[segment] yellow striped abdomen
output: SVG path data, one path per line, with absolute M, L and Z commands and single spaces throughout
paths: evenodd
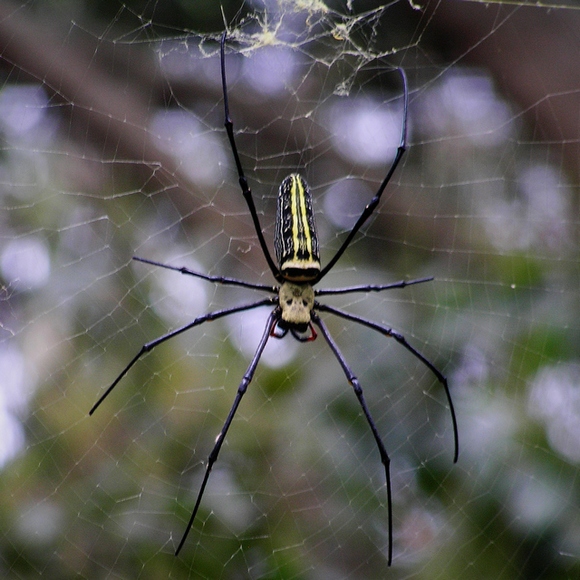
M 282 181 L 278 194 L 276 224 L 274 239 L 276 255 L 282 277 L 286 280 L 294 282 L 308 282 L 314 280 L 320 272 L 320 266 L 319 247 L 312 206 L 312 198 L 307 182 L 298 174 L 291 174 Z

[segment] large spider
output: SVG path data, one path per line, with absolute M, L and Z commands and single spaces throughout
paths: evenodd
M 394 339 L 425 365 L 443 386 L 451 414 L 454 438 L 454 463 L 458 457 L 458 428 L 454 409 L 446 377 L 399 333 L 392 328 L 319 302 L 318 296 L 375 292 L 431 281 L 431 277 L 380 285 L 364 285 L 333 289 L 318 289 L 314 288 L 334 266 L 350 244 L 356 234 L 374 211 L 406 149 L 408 104 L 408 91 L 406 75 L 402 69 L 398 69 L 403 81 L 404 91 L 404 105 L 400 143 L 395 157 L 375 195 L 365 208 L 339 249 L 325 267 L 321 268 L 319 256 L 319 245 L 316 231 L 310 190 L 305 180 L 298 174 L 291 174 L 282 181 L 278 193 L 276 223 L 274 242 L 277 264 L 273 260 L 266 244 L 250 188 L 241 164 L 229 111 L 225 64 L 226 32 L 221 39 L 221 71 L 225 116 L 225 127 L 237 169 L 240 186 L 254 224 L 260 246 L 273 276 L 279 285 L 273 286 L 248 282 L 226 277 L 208 275 L 190 270 L 136 257 L 135 260 L 200 278 L 215 283 L 264 291 L 271 295 L 261 300 L 208 313 L 144 345 L 93 406 L 88 414 L 92 415 L 114 388 L 139 359 L 159 345 L 180 334 L 204 323 L 236 313 L 266 306 L 273 306 L 258 346 L 238 388 L 232 407 L 209 455 L 203 479 L 192 514 L 175 553 L 179 554 L 196 517 L 210 474 L 241 401 L 252 379 L 269 337 L 283 338 L 288 332 L 300 342 L 312 341 L 318 337 L 313 325 L 317 326 L 339 363 L 358 400 L 376 443 L 385 472 L 388 513 L 388 565 L 392 563 L 393 541 L 392 500 L 389 457 L 366 402 L 361 386 L 318 313 L 326 312 L 365 326 Z

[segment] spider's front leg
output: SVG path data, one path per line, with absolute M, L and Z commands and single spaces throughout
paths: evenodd
M 179 554 L 183 546 L 190 531 L 196 516 L 213 466 L 216 461 L 228 431 L 241 401 L 252 379 L 264 349 L 270 336 L 278 321 L 279 313 L 277 308 L 270 313 L 262 338 L 238 388 L 236 396 L 225 422 L 216 440 L 213 448 L 208 457 L 207 464 L 203 480 L 199 490 L 195 505 L 185 531 L 175 553 L 176 557 Z
M 358 379 L 355 375 L 330 334 L 326 326 L 316 313 L 312 312 L 312 321 L 320 328 L 322 334 L 339 363 L 349 383 L 352 386 L 374 438 L 379 452 L 380 458 L 385 470 L 385 476 L 387 492 L 388 530 L 388 566 L 392 564 L 393 542 L 392 501 L 392 496 L 390 472 L 390 459 L 372 416 L 366 402 L 362 388 Z

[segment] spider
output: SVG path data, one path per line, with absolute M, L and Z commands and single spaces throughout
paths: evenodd
M 213 466 L 216 461 L 237 410 L 251 381 L 268 340 L 272 337 L 279 339 L 289 334 L 302 343 L 317 339 L 316 325 L 336 358 L 353 389 L 374 438 L 385 473 L 388 520 L 388 566 L 392 561 L 393 546 L 392 499 L 389 456 L 367 405 L 360 382 L 345 359 L 318 312 L 329 313 L 346 320 L 360 324 L 397 341 L 429 369 L 444 388 L 451 415 L 454 438 L 454 464 L 458 458 L 458 427 L 447 379 L 435 365 L 411 345 L 402 334 L 384 325 L 319 302 L 317 298 L 321 296 L 355 293 L 369 293 L 404 287 L 434 280 L 430 277 L 381 285 L 363 285 L 332 289 L 318 289 L 314 288 L 336 264 L 362 226 L 374 212 L 407 147 L 408 87 L 405 72 L 399 68 L 404 90 L 403 116 L 400 142 L 394 159 L 376 193 L 364 210 L 342 244 L 325 267 L 321 267 L 318 241 L 309 186 L 300 174 L 295 173 L 286 177 L 279 186 L 274 243 L 277 264 L 273 259 L 267 246 L 248 182 L 243 170 L 235 140 L 233 123 L 230 117 L 225 62 L 226 32 L 221 36 L 220 59 L 225 121 L 224 125 L 237 169 L 240 188 L 249 210 L 264 257 L 278 285 L 274 286 L 249 282 L 227 277 L 208 275 L 188 269 L 137 257 L 133 259 L 150 265 L 167 269 L 215 283 L 268 292 L 270 296 L 255 302 L 222 309 L 204 315 L 143 345 L 139 351 L 92 407 L 89 414 L 93 414 L 115 387 L 141 357 L 161 344 L 182 333 L 209 321 L 265 306 L 273 306 L 256 350 L 238 388 L 235 398 L 222 428 L 208 457 L 204 475 L 191 516 L 175 553 L 179 554 L 193 525 Z

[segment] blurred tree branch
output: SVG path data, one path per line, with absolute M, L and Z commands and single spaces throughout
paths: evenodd
M 187 183 L 172 158 L 156 148 L 147 130 L 151 101 L 145 97 L 156 94 L 144 82 L 152 83 L 160 77 L 156 72 L 156 63 L 150 58 L 146 64 L 150 74 L 148 79 L 134 77 L 121 81 L 104 70 L 99 54 L 99 39 L 89 34 L 72 35 L 69 27 L 64 34 L 57 33 L 66 23 L 56 19 L 40 21 L 31 11 L 4 1 L 0 6 L 0 54 L 5 68 L 14 69 L 19 81 L 27 74 L 33 80 L 42 82 L 55 100 L 70 109 L 70 131 L 82 148 L 81 134 L 87 148 L 86 155 L 95 155 L 94 143 L 98 145 L 103 156 L 114 154 L 132 161 L 140 161 L 161 187 Z M 146 56 L 146 51 L 130 48 L 141 53 L 123 73 L 131 76 L 137 64 Z
M 445 49 L 451 59 L 488 69 L 502 92 L 519 104 L 532 131 L 534 141 L 553 145 L 562 156 L 570 178 L 575 186 L 580 185 L 580 67 L 578 61 L 580 50 L 580 12 L 576 10 L 551 10 L 530 6 L 490 4 L 452 0 L 432 1 L 426 5 L 424 16 L 436 29 L 436 34 L 445 41 Z

